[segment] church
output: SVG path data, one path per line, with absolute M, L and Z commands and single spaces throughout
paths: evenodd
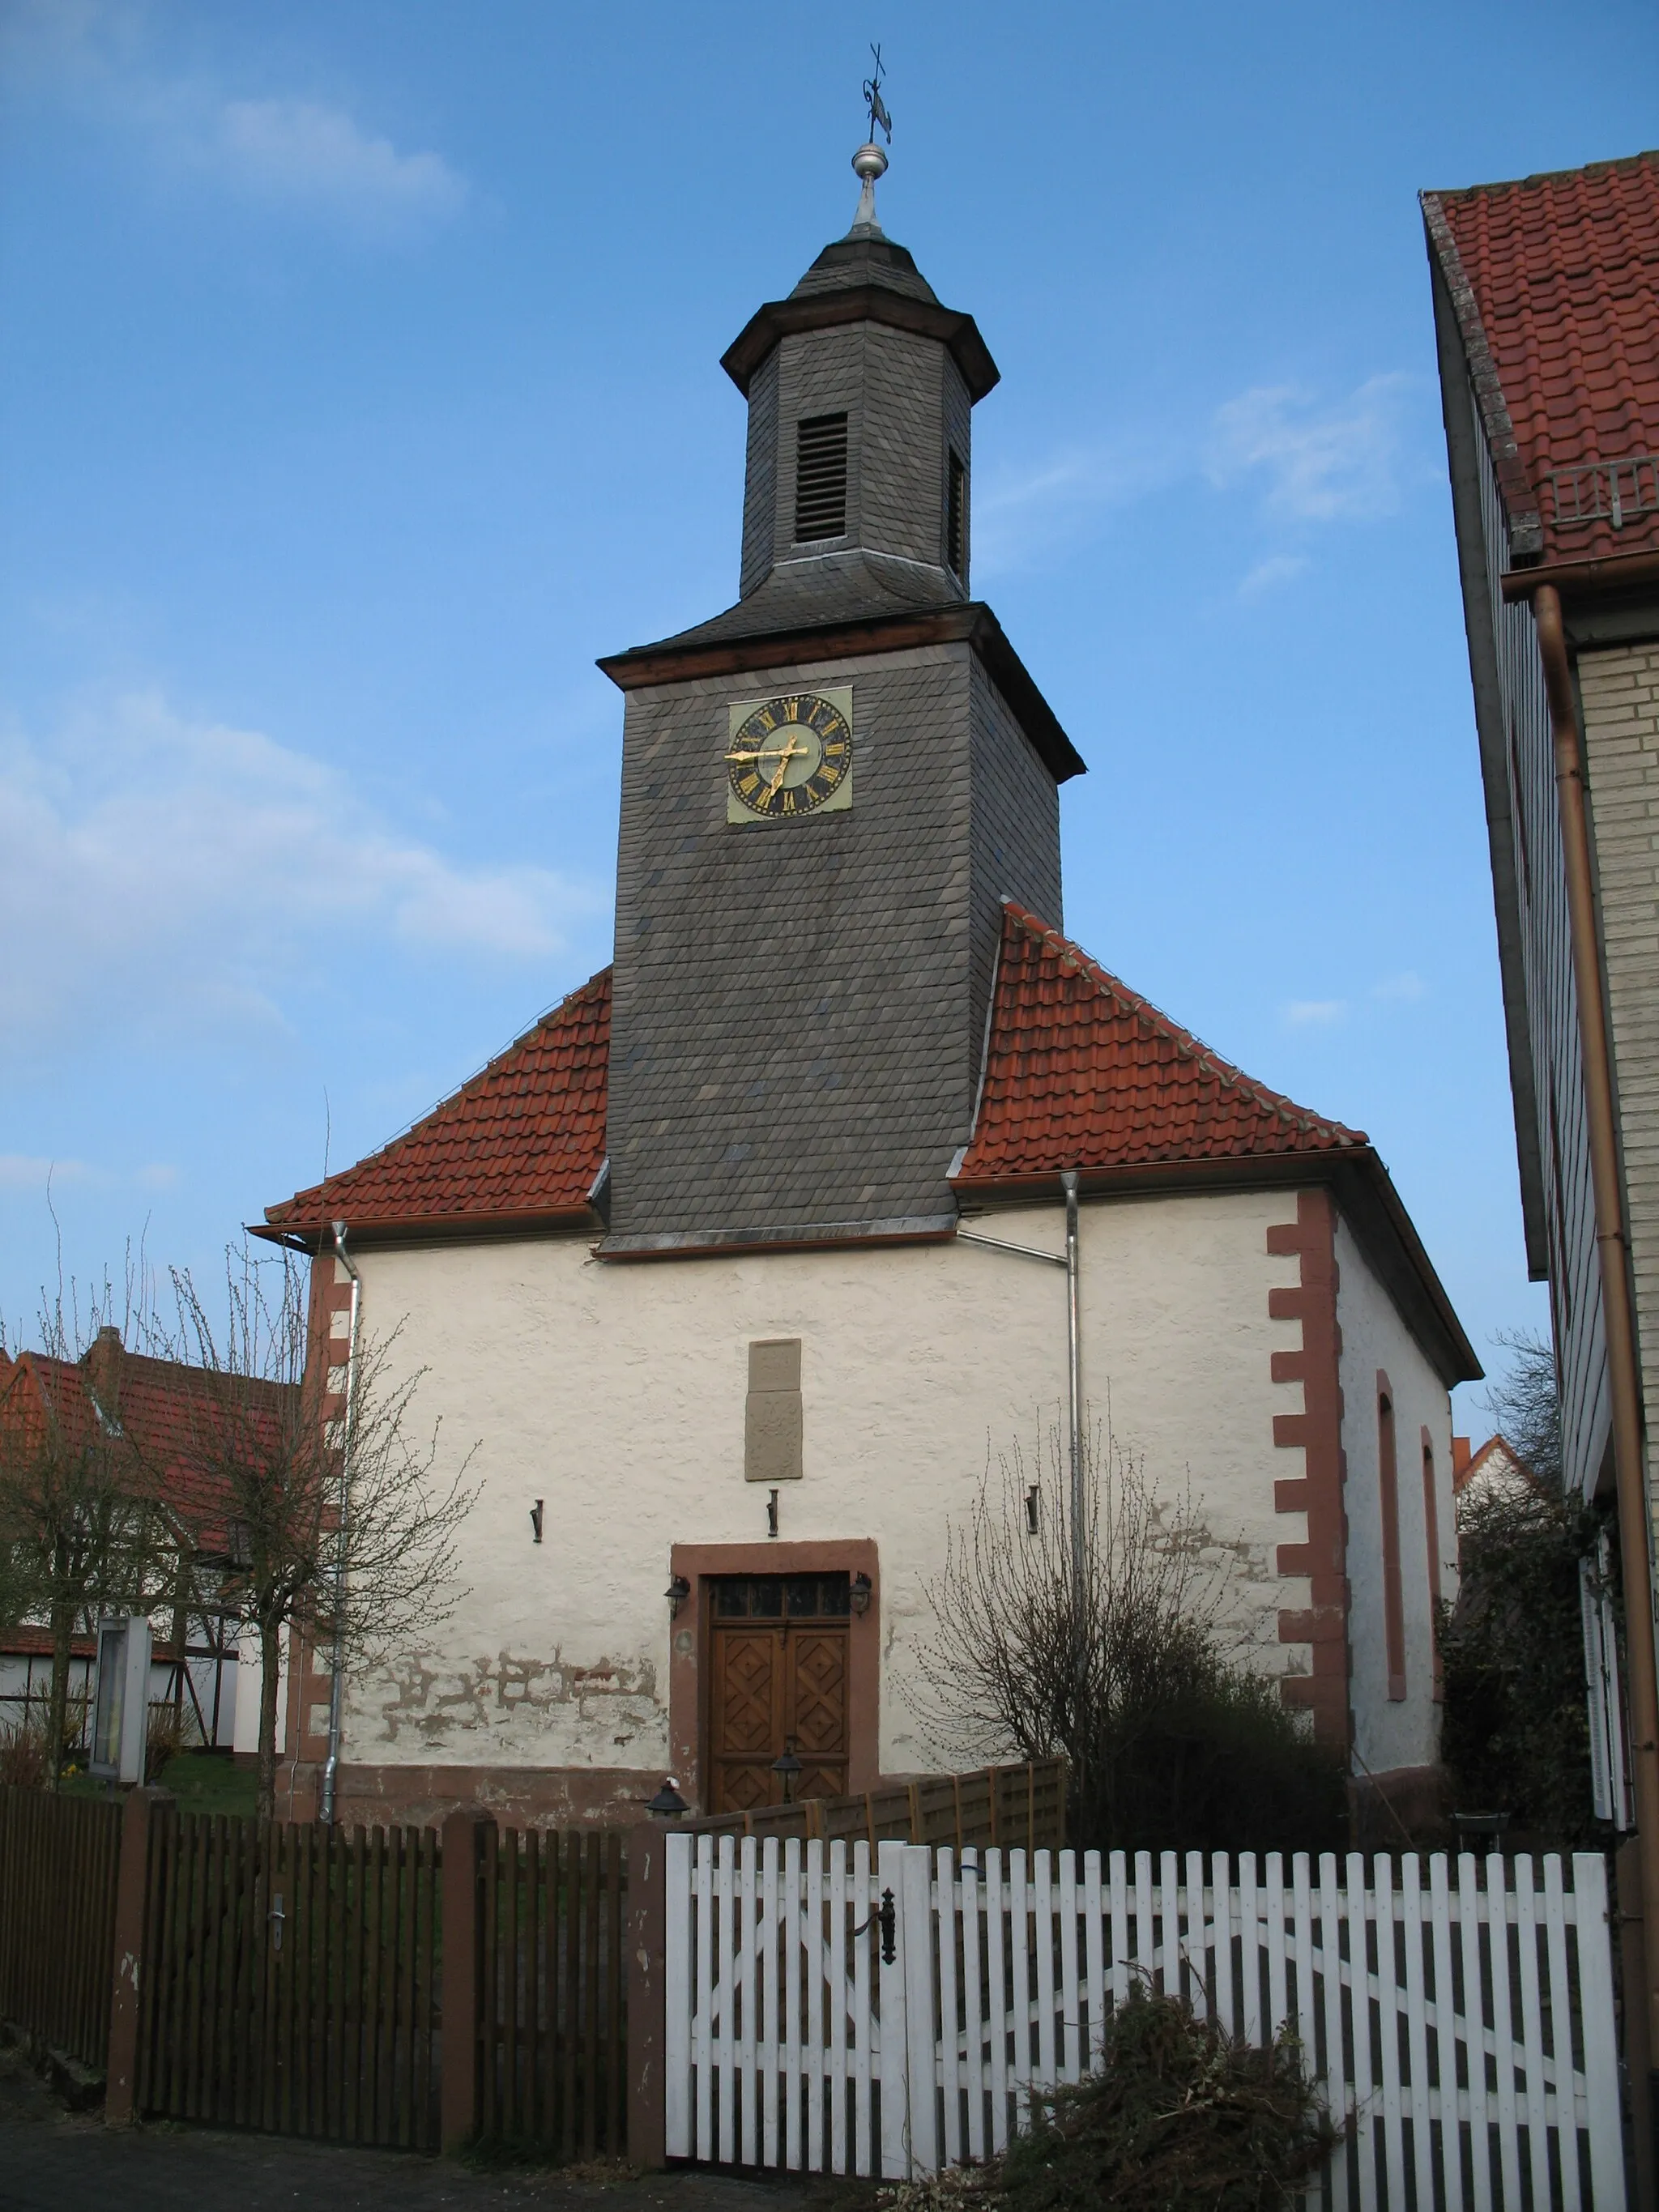
M 421 1415 L 479 1447 L 453 1619 L 343 1688 L 337 1810 L 347 1820 L 429 1820 L 478 1803 L 507 1821 L 632 1821 L 669 1774 L 697 1810 L 745 1808 L 775 1798 L 785 1751 L 800 1759 L 798 1795 L 833 1795 L 961 1764 L 920 1718 L 914 1689 L 946 1543 L 997 1456 L 1018 1444 L 1042 1467 L 1029 1511 L 1062 1511 L 1042 1438 L 1103 1419 L 1153 1485 L 1189 1495 L 1228 1571 L 1231 1613 L 1255 1664 L 1369 1789 L 1405 1802 L 1431 1788 L 1437 1743 L 1435 1606 L 1455 1577 L 1449 1388 L 1480 1370 L 1384 1165 L 1364 1133 L 1290 1102 L 1221 1060 L 1063 933 L 1060 790 L 1085 764 L 988 606 L 972 595 L 972 413 L 1000 374 L 971 314 L 945 306 L 875 216 L 883 151 L 861 148 L 857 217 L 784 298 L 761 305 L 721 361 L 749 409 L 737 604 L 693 629 L 600 660 L 624 701 L 614 959 L 428 1116 L 373 1156 L 269 1210 L 262 1233 L 312 1254 L 314 1340 L 340 1403 L 352 1287 L 335 1224 L 360 1274 L 361 1326 L 422 1370 Z M 287 1775 L 295 1810 L 308 1806 L 330 1745 L 327 1656 L 299 1652 L 289 1674 Z

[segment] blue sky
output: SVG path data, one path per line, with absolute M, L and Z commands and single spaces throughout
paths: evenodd
M 0 27 L 0 1314 L 23 1340 L 58 1261 L 87 1279 L 126 1249 L 213 1273 L 225 1239 L 278 1196 L 384 1141 L 609 957 L 620 703 L 593 658 L 700 620 L 735 597 L 744 410 L 717 359 L 761 299 L 779 296 L 852 215 L 866 37 L 884 40 L 896 135 L 880 212 L 947 302 L 974 313 L 1004 374 L 975 415 L 975 592 L 988 599 L 1092 768 L 1065 793 L 1066 925 L 1102 961 L 1258 1078 L 1372 1133 L 1477 1343 L 1544 1311 L 1524 1274 L 1486 860 L 1416 191 L 1577 164 L 1653 143 L 1659 21 L 1646 5 L 939 6 L 611 6 L 343 0 L 264 9 L 10 0 Z

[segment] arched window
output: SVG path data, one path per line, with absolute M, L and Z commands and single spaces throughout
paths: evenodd
M 1379 1492 L 1382 1521 L 1383 1605 L 1389 1699 L 1403 1701 L 1407 1695 L 1406 1650 L 1400 1538 L 1399 1501 L 1395 1413 L 1390 1385 L 1385 1374 L 1379 1370 L 1377 1380 Z
M 1431 1606 L 1431 1645 L 1432 1662 L 1432 1696 L 1437 1703 L 1443 1698 L 1442 1665 L 1438 1640 L 1438 1608 L 1442 1595 L 1435 1463 L 1432 1443 L 1426 1426 L 1421 1431 L 1424 1511 Z

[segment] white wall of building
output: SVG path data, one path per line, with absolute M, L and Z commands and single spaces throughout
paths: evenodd
M 258 1753 L 263 1668 L 258 1634 L 255 1627 L 245 1624 L 238 1635 L 237 1665 L 230 1680 L 234 1683 L 234 1711 L 231 1739 L 235 1753 L 254 1755 Z M 289 1631 L 285 1625 L 278 1633 L 278 1674 L 275 1741 L 276 1753 L 280 1757 L 286 1749 Z
M 1449 1601 L 1456 1593 L 1456 1540 L 1452 1484 L 1449 1395 L 1345 1223 L 1337 1236 L 1346 1488 L 1353 1664 L 1351 1694 L 1358 1758 L 1372 1773 L 1432 1764 L 1438 1757 L 1439 1712 L 1432 1696 L 1432 1652 L 1428 1538 L 1422 1468 L 1422 1430 L 1427 1426 L 1434 1454 L 1442 1595 Z M 1384 1624 L 1377 1371 L 1385 1372 L 1393 1389 L 1407 1695 L 1401 1703 L 1389 1699 Z
M 927 1739 L 902 1692 L 931 1617 L 926 1587 L 942 1563 L 947 1520 L 966 1509 L 991 1452 L 1021 1444 L 1029 1457 L 1065 1416 L 1065 1277 L 1060 1269 L 962 1243 L 620 1264 L 596 1261 L 582 1241 L 542 1239 L 362 1252 L 365 1329 L 378 1336 L 401 1324 L 399 1358 L 428 1370 L 417 1404 L 423 1421 L 441 1414 L 446 1469 L 475 1441 L 482 1495 L 465 1532 L 461 1579 L 471 1587 L 450 1622 L 349 1695 L 345 1753 L 350 1762 L 650 1767 L 665 1759 L 670 1546 L 764 1540 L 766 1492 L 743 1480 L 747 1346 L 757 1337 L 803 1340 L 804 1479 L 782 1492 L 780 1534 L 787 1540 L 873 1538 L 881 1555 L 884 1666 L 880 1759 L 884 1772 L 948 1765 L 949 1747 Z M 1308 1603 L 1308 1583 L 1275 1574 L 1276 1546 L 1305 1540 L 1305 1516 L 1273 1511 L 1274 1479 L 1301 1474 L 1300 1455 L 1273 1444 L 1273 1414 L 1301 1411 L 1301 1385 L 1271 1381 L 1271 1353 L 1299 1346 L 1300 1324 L 1269 1319 L 1268 1291 L 1297 1282 L 1298 1261 L 1266 1251 L 1267 1225 L 1295 1220 L 1293 1191 L 1111 1200 L 1085 1204 L 1081 1232 L 1084 1381 L 1092 1414 L 1170 1494 L 1190 1490 L 1228 1572 L 1235 1620 L 1257 1663 L 1274 1672 L 1307 1666 L 1307 1651 L 1277 1644 L 1278 1609 Z M 1064 1218 L 1059 1205 L 985 1216 L 985 1232 L 1061 1251 Z M 531 1507 L 544 1501 L 544 1543 L 532 1542 Z

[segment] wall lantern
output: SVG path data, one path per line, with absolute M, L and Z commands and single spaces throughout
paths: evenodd
M 690 1585 L 685 1576 L 675 1574 L 665 1595 L 671 1605 L 671 1617 L 677 1617 L 690 1594 Z
M 653 1797 L 648 1801 L 646 1808 L 651 1817 L 665 1820 L 675 1819 L 684 1814 L 688 1809 L 687 1802 L 679 1795 L 675 1777 L 668 1777 Z
M 853 1577 L 850 1587 L 850 1602 L 853 1612 L 860 1616 L 867 1613 L 872 1593 L 872 1584 L 868 1574 L 861 1571 Z
M 544 1515 L 544 1500 L 539 1498 L 533 1502 L 530 1515 L 532 1525 L 532 1541 L 538 1546 L 543 1542 Z
M 785 1750 L 772 1764 L 771 1771 L 781 1778 L 783 1790 L 783 1801 L 786 1805 L 793 1803 L 793 1788 L 796 1779 L 803 1771 L 802 1763 L 795 1753 L 793 1735 L 786 1738 Z

